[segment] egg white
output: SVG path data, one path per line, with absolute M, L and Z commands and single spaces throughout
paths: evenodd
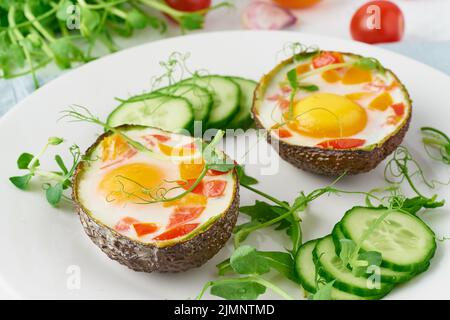
M 113 202 L 108 202 L 106 198 L 98 189 L 99 184 L 108 172 L 126 164 L 139 163 L 148 163 L 160 167 L 166 174 L 166 179 L 175 181 L 180 180 L 179 173 L 179 165 L 181 158 L 165 160 L 159 160 L 141 152 L 139 152 L 130 159 L 125 161 L 103 169 L 104 164 L 101 160 L 102 148 L 100 143 L 93 152 L 91 158 L 94 159 L 86 169 L 80 182 L 78 188 L 80 202 L 90 213 L 92 218 L 113 229 L 119 221 L 124 217 L 131 217 L 145 223 L 155 223 L 161 227 L 157 232 L 145 236 L 139 237 L 131 226 L 128 231 L 121 231 L 120 233 L 134 240 L 146 243 L 154 242 L 153 238 L 166 231 L 165 227 L 169 224 L 169 218 L 175 207 L 164 207 L 162 203 L 146 204 L 127 203 L 122 205 L 116 204 Z M 233 199 L 234 191 L 236 182 L 232 173 L 227 173 L 219 176 L 206 176 L 203 181 L 206 182 L 210 180 L 223 180 L 227 182 L 226 188 L 223 196 L 215 198 L 208 198 L 206 208 L 198 218 L 188 223 L 200 223 L 199 227 L 211 219 L 220 215 L 227 210 Z M 131 130 L 126 133 L 132 139 L 145 145 L 145 141 L 141 136 L 152 134 L 168 134 L 152 128 L 147 129 Z M 180 145 L 190 143 L 195 141 L 190 137 L 172 134 L 171 136 L 177 139 Z
M 356 102 L 367 111 L 367 124 L 363 130 L 354 135 L 344 138 L 356 138 L 366 140 L 365 144 L 359 148 L 365 148 L 379 144 L 398 130 L 397 128 L 401 125 L 409 114 L 410 110 L 410 100 L 401 85 L 389 91 L 395 104 L 396 103 L 405 103 L 405 113 L 397 124 L 393 125 L 386 124 L 388 117 L 395 116 L 394 110 L 388 107 L 385 111 L 373 110 L 368 107 L 371 101 L 384 91 L 376 92 L 370 96 Z M 284 66 L 272 77 L 267 85 L 265 93 L 258 110 L 258 119 L 265 128 L 272 128 L 274 125 L 285 122 L 276 101 L 271 101 L 266 99 L 280 93 L 279 83 L 286 80 L 286 74 L 295 67 L 312 61 L 310 60 L 303 60 L 296 63 L 292 63 Z M 296 99 L 303 99 L 313 94 L 322 93 L 331 93 L 344 96 L 348 94 L 371 91 L 366 88 L 367 83 L 352 85 L 346 85 L 339 81 L 335 83 L 329 83 L 325 81 L 320 73 L 311 76 L 304 80 L 305 83 L 317 85 L 320 91 L 313 92 L 301 91 L 297 94 Z M 273 131 L 271 133 L 276 139 L 280 139 L 291 144 L 312 147 L 325 140 L 334 138 L 324 136 L 320 138 L 306 136 L 293 130 L 289 130 L 293 137 L 281 138 Z M 373 71 L 373 78 L 378 77 L 384 80 L 386 85 L 392 84 L 396 79 L 392 72 L 387 71 L 383 74 Z M 343 55 L 345 61 L 351 61 L 355 59 L 353 56 Z

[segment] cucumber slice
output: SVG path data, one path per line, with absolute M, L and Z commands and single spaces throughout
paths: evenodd
M 239 110 L 239 105 L 241 93 L 238 85 L 229 79 L 220 76 L 213 75 L 209 76 L 190 78 L 182 81 L 183 84 L 194 84 L 207 90 L 213 94 L 214 103 L 207 123 L 207 128 L 225 128 L 226 126 L 237 113 Z
M 253 121 L 251 114 L 251 109 L 253 104 L 253 100 L 254 92 L 257 86 L 257 82 L 247 79 L 236 77 L 227 77 L 237 84 L 238 84 L 241 90 L 240 105 L 239 111 L 234 117 L 228 125 L 228 128 L 237 129 L 239 128 L 246 129 L 252 125 Z
M 331 234 L 328 236 L 323 238 L 318 241 L 313 251 L 313 256 L 314 260 L 320 268 L 318 272 L 326 281 L 331 281 L 335 280 L 334 287 L 344 292 L 363 297 L 370 297 L 377 296 L 381 298 L 392 290 L 393 286 L 392 284 L 380 281 L 379 286 L 371 287 L 371 282 L 367 278 L 357 277 L 347 267 L 343 265 L 342 260 L 336 255 L 336 251 Z
M 183 129 L 191 130 L 194 117 L 192 107 L 190 103 L 184 98 L 160 94 L 148 94 L 133 98 L 123 103 L 110 114 L 107 120 L 107 124 L 113 127 L 116 127 L 124 124 L 150 126 L 173 132 L 177 132 Z
M 434 255 L 436 248 L 435 234 L 422 220 L 411 214 L 399 211 L 391 211 L 377 228 L 362 244 L 361 249 L 365 251 L 379 251 L 382 255 L 383 261 L 382 266 L 395 271 L 401 271 L 418 272 L 424 269 Z M 388 209 L 378 208 L 355 207 L 347 212 L 342 219 L 340 226 L 343 233 L 346 238 L 351 239 L 357 243 L 367 229 Z
M 301 284 L 303 288 L 307 291 L 311 293 L 316 293 L 316 270 L 315 265 L 312 258 L 312 253 L 317 242 L 317 240 L 313 240 L 303 244 L 299 249 L 296 258 L 295 268 Z
M 381 267 L 380 270 L 381 277 L 381 281 L 396 284 L 403 283 L 409 280 L 417 274 L 414 272 L 408 272 L 394 271 L 387 268 Z M 340 240 L 346 238 L 342 231 L 340 227 L 340 223 L 335 225 L 332 234 L 333 242 L 335 246 L 336 250 L 336 255 L 340 256 L 339 255 L 341 249 L 340 246 Z M 367 277 L 371 275 L 367 274 Z
M 300 248 L 297 254 L 296 259 L 296 264 L 295 266 L 297 274 L 302 285 L 306 292 L 311 293 L 316 293 L 316 268 L 313 259 L 313 251 L 318 240 L 313 240 L 303 244 Z M 333 288 L 331 294 L 332 300 L 375 300 L 380 298 L 376 296 L 372 297 L 362 297 L 339 290 L 340 289 Z
M 208 119 L 213 103 L 213 95 L 207 90 L 203 88 L 193 84 L 189 84 L 177 84 L 157 90 L 158 93 L 167 94 L 173 96 L 181 97 L 187 99 L 191 103 L 194 114 L 195 121 L 205 121 Z

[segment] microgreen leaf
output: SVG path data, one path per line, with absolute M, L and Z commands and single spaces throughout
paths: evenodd
M 358 276 L 362 276 L 367 273 L 367 268 L 371 266 L 380 266 L 382 262 L 382 256 L 380 252 L 374 251 L 366 251 L 368 252 L 363 252 L 358 254 L 358 256 L 357 260 L 354 264 L 353 270 L 352 270 L 354 274 Z
M 374 58 L 366 57 L 365 57 L 358 59 L 353 65 L 357 67 L 366 70 L 376 70 L 381 72 L 384 71 L 384 68 L 378 60 Z
M 180 27 L 185 30 L 195 30 L 200 29 L 203 27 L 204 21 L 204 16 L 200 14 L 196 13 L 192 13 L 190 14 L 186 14 L 180 17 L 179 19 Z
M 294 266 L 295 264 L 291 254 L 286 252 L 270 251 L 258 251 L 257 249 L 256 254 L 258 255 L 258 259 L 264 259 L 270 267 L 279 273 L 283 276 L 292 281 L 298 283 L 298 280 L 295 273 Z M 227 259 L 220 263 L 216 266 L 218 270 L 218 274 L 223 276 L 228 273 L 232 273 L 234 270 L 230 263 L 230 259 Z
M 147 26 L 148 22 L 148 20 L 146 16 L 142 13 L 136 9 L 133 9 L 127 13 L 126 20 L 133 28 L 139 29 L 143 29 Z
M 295 273 L 294 266 L 295 264 L 291 254 L 284 252 L 272 252 L 258 251 L 258 255 L 265 258 L 269 265 L 269 266 L 288 279 L 297 283 L 299 283 Z
M 415 214 L 423 208 L 432 209 L 442 207 L 445 205 L 445 200 L 437 201 L 435 196 L 431 199 L 418 196 L 417 197 L 404 199 L 403 204 L 401 208 L 404 211 L 406 211 L 412 214 Z
M 258 184 L 258 180 L 252 177 L 247 175 L 243 166 L 238 165 L 237 167 L 236 165 L 236 169 L 238 176 L 240 184 L 249 186 L 253 185 Z
M 59 5 L 59 7 L 56 13 L 56 15 L 57 19 L 63 22 L 66 22 L 69 17 L 69 10 L 72 5 L 73 7 L 73 5 L 72 1 L 68 0 L 62 0 Z
M 60 155 L 56 155 L 55 157 L 55 161 L 58 165 L 62 171 L 64 175 L 68 174 L 69 171 L 68 170 L 61 156 Z
M 339 257 L 342 261 L 345 267 L 346 266 L 347 266 L 351 260 L 353 256 L 354 252 L 356 248 L 356 244 L 353 240 L 347 239 L 340 239 L 341 251 L 340 249 Z
M 297 74 L 297 73 L 296 69 L 291 69 L 287 74 L 287 78 L 292 89 L 298 89 L 299 87 L 298 79 Z
M 100 23 L 101 19 L 99 13 L 93 10 L 88 9 L 86 6 L 83 6 L 81 10 L 81 23 L 80 30 L 82 35 L 87 38 L 91 37 L 95 31 L 95 30 Z
M 33 174 L 26 174 L 28 175 L 21 176 L 17 176 L 9 178 L 10 182 L 12 183 L 18 188 L 22 190 L 26 190 L 33 176 Z
M 242 246 L 237 248 L 233 254 L 230 259 L 230 264 L 234 271 L 240 274 L 255 275 L 260 275 L 266 273 L 270 271 L 270 266 L 266 259 L 262 257 L 257 253 L 256 249 L 250 246 Z
M 18 168 L 23 170 L 28 169 L 29 166 L 34 157 L 32 154 L 28 153 L 24 153 L 20 155 L 17 161 L 17 164 Z M 37 161 L 34 163 L 34 167 L 38 167 L 39 165 L 39 161 Z
M 48 202 L 53 206 L 55 206 L 59 204 L 62 198 L 63 190 L 63 185 L 60 183 L 58 183 L 53 186 L 49 185 L 46 191 L 46 197 Z
M 230 300 L 254 300 L 258 298 L 262 294 L 266 293 L 266 287 L 258 283 L 248 280 L 244 281 L 237 279 L 233 282 L 229 281 L 225 283 L 220 283 L 216 284 L 211 287 L 211 294 L 217 296 Z
M 51 145 L 55 146 L 59 145 L 64 142 L 64 139 L 59 137 L 50 137 L 48 140 L 49 145 Z
M 272 220 L 277 217 L 286 212 L 287 212 L 287 209 L 278 206 L 274 206 L 269 204 L 265 202 L 256 200 L 254 205 L 250 206 L 244 206 L 240 207 L 240 212 L 241 212 L 251 217 L 252 220 L 259 223 L 263 223 Z M 278 225 L 278 230 L 286 229 L 288 226 L 285 221 L 284 223 Z
M 334 281 L 329 282 L 324 285 L 315 293 L 311 295 L 310 295 L 309 299 L 312 300 L 332 300 L 332 296 L 331 296 L 334 283 L 335 283 L 335 279 Z
M 316 85 L 299 85 L 299 89 L 309 92 L 315 92 L 319 90 L 319 87 Z

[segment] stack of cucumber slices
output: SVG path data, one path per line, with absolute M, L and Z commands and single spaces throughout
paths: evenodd
M 319 239 L 307 242 L 299 249 L 296 259 L 296 270 L 303 288 L 309 293 L 315 294 L 320 287 L 319 283 L 334 283 L 331 292 L 331 300 L 367 300 L 380 299 L 390 292 L 397 285 L 410 280 L 417 275 L 427 270 L 436 249 L 436 242 L 434 233 L 420 218 L 403 211 L 381 208 L 354 207 L 345 214 L 341 221 L 336 224 L 331 234 Z M 365 274 L 355 273 L 350 264 L 346 266 L 341 258 L 342 244 L 346 241 L 352 241 L 359 246 L 359 253 L 376 252 L 381 253 L 382 261 L 380 267 L 367 265 Z
M 207 129 L 246 129 L 253 123 L 250 111 L 256 86 L 255 81 L 237 77 L 229 77 L 214 75 L 208 76 L 198 76 L 187 79 L 167 87 L 162 88 L 152 92 L 134 96 L 122 102 L 109 116 L 107 122 L 109 126 L 116 127 L 125 124 L 150 126 L 173 132 L 178 132 L 182 130 L 194 131 L 194 121 L 201 122 L 203 132 Z

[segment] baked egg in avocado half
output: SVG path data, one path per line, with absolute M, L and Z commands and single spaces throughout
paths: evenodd
M 257 127 L 267 130 L 269 142 L 279 144 L 277 150 L 282 158 L 300 169 L 328 176 L 363 173 L 373 169 L 384 159 L 395 150 L 402 141 L 408 129 L 411 117 L 411 103 L 408 92 L 393 72 L 384 68 L 377 60 L 347 53 L 324 51 L 301 53 L 282 62 L 261 79 L 255 93 L 252 111 Z
M 200 266 L 212 257 L 223 247 L 230 236 L 235 225 L 238 213 L 239 195 L 237 176 L 235 170 L 224 172 L 210 170 L 206 171 L 204 161 L 198 145 L 192 137 L 171 133 L 154 128 L 135 126 L 122 126 L 115 129 L 119 131 L 105 133 L 89 148 L 84 159 L 77 168 L 74 178 L 73 195 L 81 221 L 86 233 L 97 246 L 112 259 L 136 271 L 151 272 L 177 272 Z M 131 140 L 145 146 L 151 153 L 137 150 Z M 204 178 L 198 179 L 205 172 Z

